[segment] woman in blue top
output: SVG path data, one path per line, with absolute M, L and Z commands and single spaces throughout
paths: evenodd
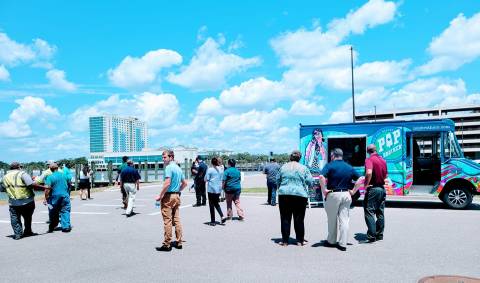
M 220 166 L 219 161 L 217 157 L 213 157 L 211 161 L 212 167 L 208 168 L 204 179 L 206 183 L 207 188 L 209 205 L 210 211 L 211 222 L 207 224 L 212 226 L 216 226 L 215 217 L 215 213 L 214 209 L 216 209 L 222 219 L 222 223 L 226 223 L 226 217 L 224 217 L 223 213 L 219 204 L 220 195 L 222 188 L 222 183 L 223 175 L 224 171 L 222 166 Z
M 298 162 L 301 158 L 301 153 L 295 149 L 290 156 L 290 161 L 282 166 L 279 173 L 277 175 L 277 180 L 279 200 L 279 206 L 281 221 L 281 225 L 282 241 L 279 245 L 287 246 L 290 235 L 291 221 L 293 214 L 294 223 L 294 227 L 296 235 L 297 245 L 303 246 L 306 241 L 304 238 L 304 220 L 307 203 L 308 194 L 307 193 L 308 187 L 312 185 L 313 179 L 309 169 Z
M 227 206 L 227 215 L 228 219 L 232 219 L 233 214 L 232 209 L 232 201 L 234 202 L 237 210 L 238 219 L 242 221 L 244 218 L 244 214 L 243 210 L 240 206 L 241 180 L 241 174 L 239 170 L 235 166 L 237 162 L 233 159 L 229 159 L 227 163 L 228 163 L 228 168 L 224 171 L 223 178 L 223 186 L 225 193 L 226 200 Z

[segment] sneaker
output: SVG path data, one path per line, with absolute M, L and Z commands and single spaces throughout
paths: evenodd
M 383 240 L 383 235 L 381 236 L 376 236 L 375 240 L 376 238 L 376 241 L 380 241 Z
M 36 236 L 38 235 L 38 233 L 30 232 L 25 232 L 27 233 L 23 233 L 23 237 L 27 237 Z
M 13 238 L 15 240 L 20 240 L 22 237 L 22 235 L 14 235 Z
M 244 221 L 244 217 L 240 216 L 238 218 L 239 221 Z
M 178 244 L 178 242 L 174 247 L 177 249 L 183 249 L 183 245 L 182 244 Z
M 158 251 L 170 252 L 172 249 L 172 247 L 171 246 L 167 246 L 163 245 L 160 247 L 159 247 L 154 248 Z
M 221 221 L 222 225 L 223 224 L 227 221 L 227 217 L 223 217 Z
M 71 228 L 66 228 L 61 230 L 63 231 L 61 232 L 67 233 L 71 232 Z
M 208 222 L 207 225 L 212 226 L 216 226 L 216 223 L 214 222 Z
M 323 246 L 331 248 L 336 247 L 338 246 L 336 244 L 332 244 L 330 243 L 326 240 L 324 241 L 323 242 Z

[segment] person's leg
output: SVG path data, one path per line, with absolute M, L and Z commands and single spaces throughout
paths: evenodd
M 15 206 L 9 206 L 9 210 L 10 214 L 11 224 L 14 234 L 14 239 L 20 239 L 23 233 L 23 229 L 21 219 L 21 214 L 19 209 Z
M 173 199 L 172 209 L 173 215 L 173 222 L 175 227 L 175 231 L 177 247 L 182 246 L 183 240 L 183 232 L 181 223 L 180 218 L 180 207 L 181 203 L 180 196 L 181 195 L 176 194 L 172 195 Z
M 206 187 L 205 182 L 203 182 L 200 184 L 201 194 L 201 205 L 206 205 Z
M 60 206 L 61 204 L 58 196 L 52 196 L 49 201 L 49 203 L 51 206 L 51 208 L 49 208 L 49 232 L 53 232 L 56 227 L 58 226 L 59 222 L 59 212 Z
M 373 241 L 375 241 L 376 229 L 375 215 L 376 207 L 376 200 L 377 196 L 375 190 L 371 188 L 367 190 L 366 196 L 364 200 L 364 208 L 365 220 L 367 227 L 367 236 L 368 240 Z
M 306 212 L 307 199 L 302 197 L 295 196 L 294 199 L 293 214 L 294 224 L 294 228 L 295 230 L 297 243 L 304 244 L 304 237 L 305 231 L 304 224 L 305 210 Z
M 202 203 L 201 202 L 202 193 L 201 188 L 201 181 L 195 181 L 195 185 L 196 201 L 196 206 L 201 206 Z
M 341 193 L 342 197 L 341 196 L 341 201 L 339 207 L 338 218 L 339 232 L 339 246 L 346 248 L 348 239 L 349 219 L 349 214 L 350 206 L 352 201 L 350 196 L 348 192 L 344 193 Z
M 90 195 L 91 186 L 89 181 L 87 184 L 87 198 L 90 199 L 91 199 L 91 193 Z
M 272 187 L 271 199 L 271 203 L 269 203 L 273 206 L 277 205 L 276 204 L 277 198 L 277 186 L 275 183 Z
M 289 239 L 290 235 L 291 221 L 292 215 L 293 213 L 291 207 L 292 203 L 291 202 L 290 196 L 285 195 L 281 195 L 280 197 L 279 195 L 279 209 L 280 211 L 281 225 L 282 243 L 287 244 L 288 244 Z
M 23 206 L 23 216 L 25 224 L 24 227 L 24 235 L 31 235 L 33 234 L 31 226 L 32 224 L 32 218 L 35 208 L 35 202 L 33 201 Z
M 122 184 L 120 188 L 122 194 L 122 198 L 123 208 L 126 209 L 127 207 L 127 192 L 126 192 L 124 187 Z
M 267 204 L 271 204 L 272 190 L 272 183 L 268 181 L 267 182 L 267 191 L 268 189 L 267 196 Z
M 244 210 L 241 208 L 240 199 L 240 192 L 234 194 L 234 198 L 233 198 L 235 206 L 236 206 L 237 215 L 239 216 L 240 220 L 243 220 L 245 216 L 244 214 Z
M 126 193 L 127 191 L 128 199 L 128 203 L 126 211 L 126 215 L 129 216 L 132 214 L 135 200 L 136 192 L 135 184 L 131 183 L 128 183 L 124 184 L 124 185 Z
M 212 197 L 214 202 L 214 206 L 221 218 L 223 219 L 223 213 L 219 203 L 220 199 L 220 194 L 212 194 Z M 210 199 L 210 194 L 209 196 L 209 201 Z
M 337 218 L 339 206 L 338 194 L 336 193 L 329 193 L 324 203 L 325 210 L 327 215 L 328 223 L 328 233 L 327 240 L 329 244 L 334 245 L 337 243 Z
M 376 239 L 379 240 L 383 240 L 383 235 L 385 223 L 384 214 L 386 195 L 385 189 L 379 188 L 379 192 L 378 207 L 376 211 L 376 215 L 377 219 L 376 224 Z
M 64 196 L 61 203 L 60 214 L 60 219 L 61 223 L 62 231 L 65 231 L 71 229 L 70 218 L 71 206 L 70 199 L 68 196 Z
M 226 199 L 227 211 L 227 216 L 228 218 L 232 218 L 233 214 L 232 210 L 232 206 L 233 194 L 231 193 L 226 193 L 225 195 Z
M 212 193 L 208 193 L 209 210 L 210 212 L 211 223 L 215 223 L 215 210 L 214 212 L 215 207 L 213 195 L 215 195 Z
M 163 245 L 167 247 L 171 247 L 172 229 L 172 205 L 171 196 L 173 195 L 165 195 L 161 201 L 161 210 L 164 223 L 164 240 Z

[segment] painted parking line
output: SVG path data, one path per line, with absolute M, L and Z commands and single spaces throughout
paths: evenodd
M 149 216 L 153 216 L 161 214 L 161 211 L 159 211 L 152 213 L 148 214 Z M 189 207 L 193 207 L 193 204 L 189 204 L 189 205 L 180 206 L 180 209 Z
M 11 221 L 9 220 L 0 220 L 0 223 L 9 224 L 11 224 Z M 41 222 L 38 222 L 32 221 L 32 224 L 45 224 L 45 221 Z
M 120 207 L 120 205 L 116 204 L 83 204 L 83 206 L 96 207 Z M 134 207 L 143 207 L 146 205 L 139 204 L 135 204 Z
M 70 214 L 74 214 L 87 215 L 107 215 L 111 213 L 106 212 L 70 212 Z M 41 213 L 48 214 L 48 211 L 41 211 Z

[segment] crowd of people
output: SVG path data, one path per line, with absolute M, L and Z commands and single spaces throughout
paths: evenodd
M 369 155 L 365 162 L 365 177 L 361 177 L 353 167 L 343 160 L 343 151 L 338 147 L 331 152 L 330 162 L 324 166 L 319 177 L 328 221 L 328 236 L 323 245 L 345 251 L 347 247 L 349 220 L 349 212 L 352 198 L 363 185 L 366 190 L 364 204 L 365 219 L 367 226 L 367 242 L 371 243 L 383 239 L 384 223 L 385 191 L 384 186 L 387 175 L 386 161 L 376 153 L 375 144 L 367 147 Z M 48 169 L 33 181 L 31 176 L 26 173 L 18 162 L 13 162 L 3 179 L 0 187 L 7 192 L 12 226 L 14 233 L 14 239 L 35 235 L 31 228 L 32 216 L 35 209 L 33 188 L 45 190 L 44 204 L 48 206 L 49 214 L 49 233 L 55 231 L 59 223 L 63 232 L 71 232 L 70 215 L 70 182 L 72 178 L 69 170 L 59 170 L 59 166 L 53 162 L 49 162 Z M 266 203 L 275 207 L 277 196 L 280 215 L 281 246 L 287 246 L 289 242 L 292 218 L 293 219 L 297 245 L 302 246 L 308 242 L 305 238 L 304 218 L 308 202 L 308 189 L 313 183 L 313 178 L 309 168 L 299 162 L 302 156 L 299 151 L 292 151 L 289 162 L 281 166 L 273 159 L 264 167 L 264 172 L 267 176 L 268 198 Z M 228 159 L 226 168 L 221 158 L 213 157 L 210 162 L 210 168 L 205 162 L 202 157 L 198 156 L 191 168 L 194 179 L 194 186 L 196 193 L 196 207 L 205 206 L 208 197 L 210 220 L 207 224 L 213 226 L 224 223 L 233 218 L 232 203 L 235 204 L 238 220 L 243 221 L 246 216 L 240 202 L 241 186 L 241 174 L 234 159 Z M 175 160 L 174 152 L 166 149 L 162 155 L 164 166 L 163 186 L 155 199 L 160 207 L 164 225 L 164 240 L 162 246 L 155 248 L 159 251 L 171 251 L 173 247 L 183 249 L 183 237 L 180 217 L 181 193 L 187 184 L 184 174 Z M 134 167 L 133 161 L 124 156 L 123 162 L 118 171 L 118 181 L 122 194 L 122 202 L 127 218 L 136 214 L 133 210 L 136 194 L 140 187 L 140 175 Z M 84 200 L 90 197 L 90 178 L 92 171 L 85 165 L 80 172 L 80 198 Z M 220 205 L 223 193 L 226 201 L 226 217 Z M 220 222 L 216 222 L 215 211 L 220 215 Z M 172 242 L 173 227 L 175 230 L 176 241 Z M 22 216 L 25 228 L 22 227 Z

